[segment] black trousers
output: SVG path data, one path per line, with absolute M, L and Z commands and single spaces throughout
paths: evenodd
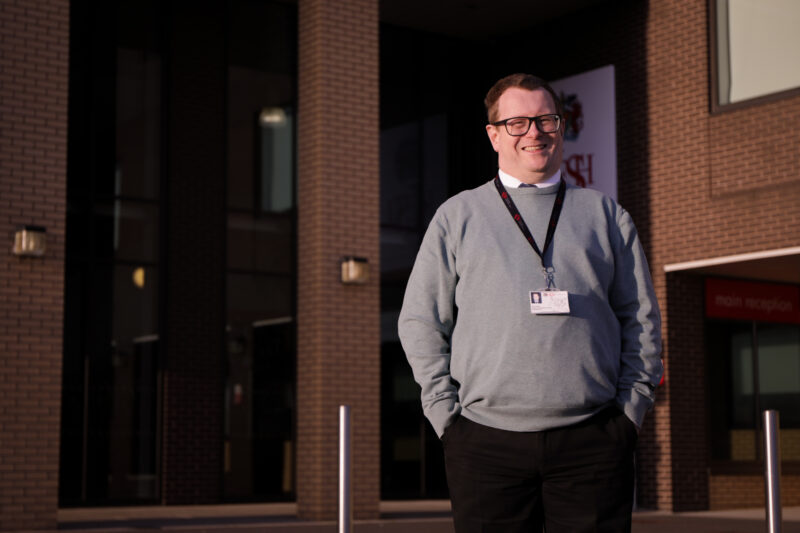
M 634 485 L 634 451 L 637 438 L 636 426 L 618 409 L 614 406 L 577 425 L 538 432 L 510 432 L 477 424 L 462 416 L 447 428 L 442 438 L 456 533 L 535 533 L 630 532 Z

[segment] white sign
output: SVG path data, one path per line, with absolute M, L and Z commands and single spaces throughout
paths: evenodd
M 614 66 L 610 65 L 601 68 L 552 82 L 551 86 L 561 98 L 564 107 L 565 121 L 565 136 L 562 171 L 562 175 L 568 183 L 601 191 L 616 200 L 617 196 L 617 171 Z

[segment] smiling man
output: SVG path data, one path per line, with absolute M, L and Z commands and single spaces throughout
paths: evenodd
M 421 392 L 423 410 L 443 444 L 456 533 L 579 532 L 621 532 L 630 530 L 634 483 L 633 457 L 639 428 L 654 399 L 654 391 L 661 374 L 660 316 L 646 261 L 633 221 L 622 207 L 596 191 L 569 186 L 561 179 L 564 122 L 556 94 L 542 79 L 526 74 L 515 74 L 499 80 L 487 93 L 488 137 L 498 156 L 499 174 L 480 187 L 454 196 L 437 210 L 423 240 L 406 290 L 398 332 Z
M 502 171 L 529 185 L 537 184 L 556 175 L 561 167 L 563 147 L 563 136 L 561 127 L 561 114 L 556 107 L 555 96 L 543 87 L 531 90 L 511 85 L 496 98 L 492 92 L 487 98 L 494 102 L 488 110 L 490 123 L 486 127 L 492 146 L 498 154 L 498 165 Z M 532 116 L 537 127 L 530 128 Z M 512 117 L 498 122 L 498 117 Z M 494 93 L 503 89 L 493 88 Z

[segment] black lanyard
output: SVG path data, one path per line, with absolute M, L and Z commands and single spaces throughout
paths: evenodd
M 544 262 L 544 255 L 552 243 L 553 237 L 563 204 L 566 187 L 564 180 L 561 178 L 555 202 L 552 209 L 543 250 L 540 250 L 516 206 L 497 175 L 494 179 L 494 183 L 501 197 L 509 212 L 526 239 L 540 258 L 542 263 L 542 267 L 546 269 Z

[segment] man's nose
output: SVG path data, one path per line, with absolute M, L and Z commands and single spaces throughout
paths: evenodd
M 542 134 L 541 133 L 534 122 L 532 121 L 530 125 L 530 127 L 527 133 L 526 132 L 526 137 L 530 137 L 534 138 L 538 137 Z

